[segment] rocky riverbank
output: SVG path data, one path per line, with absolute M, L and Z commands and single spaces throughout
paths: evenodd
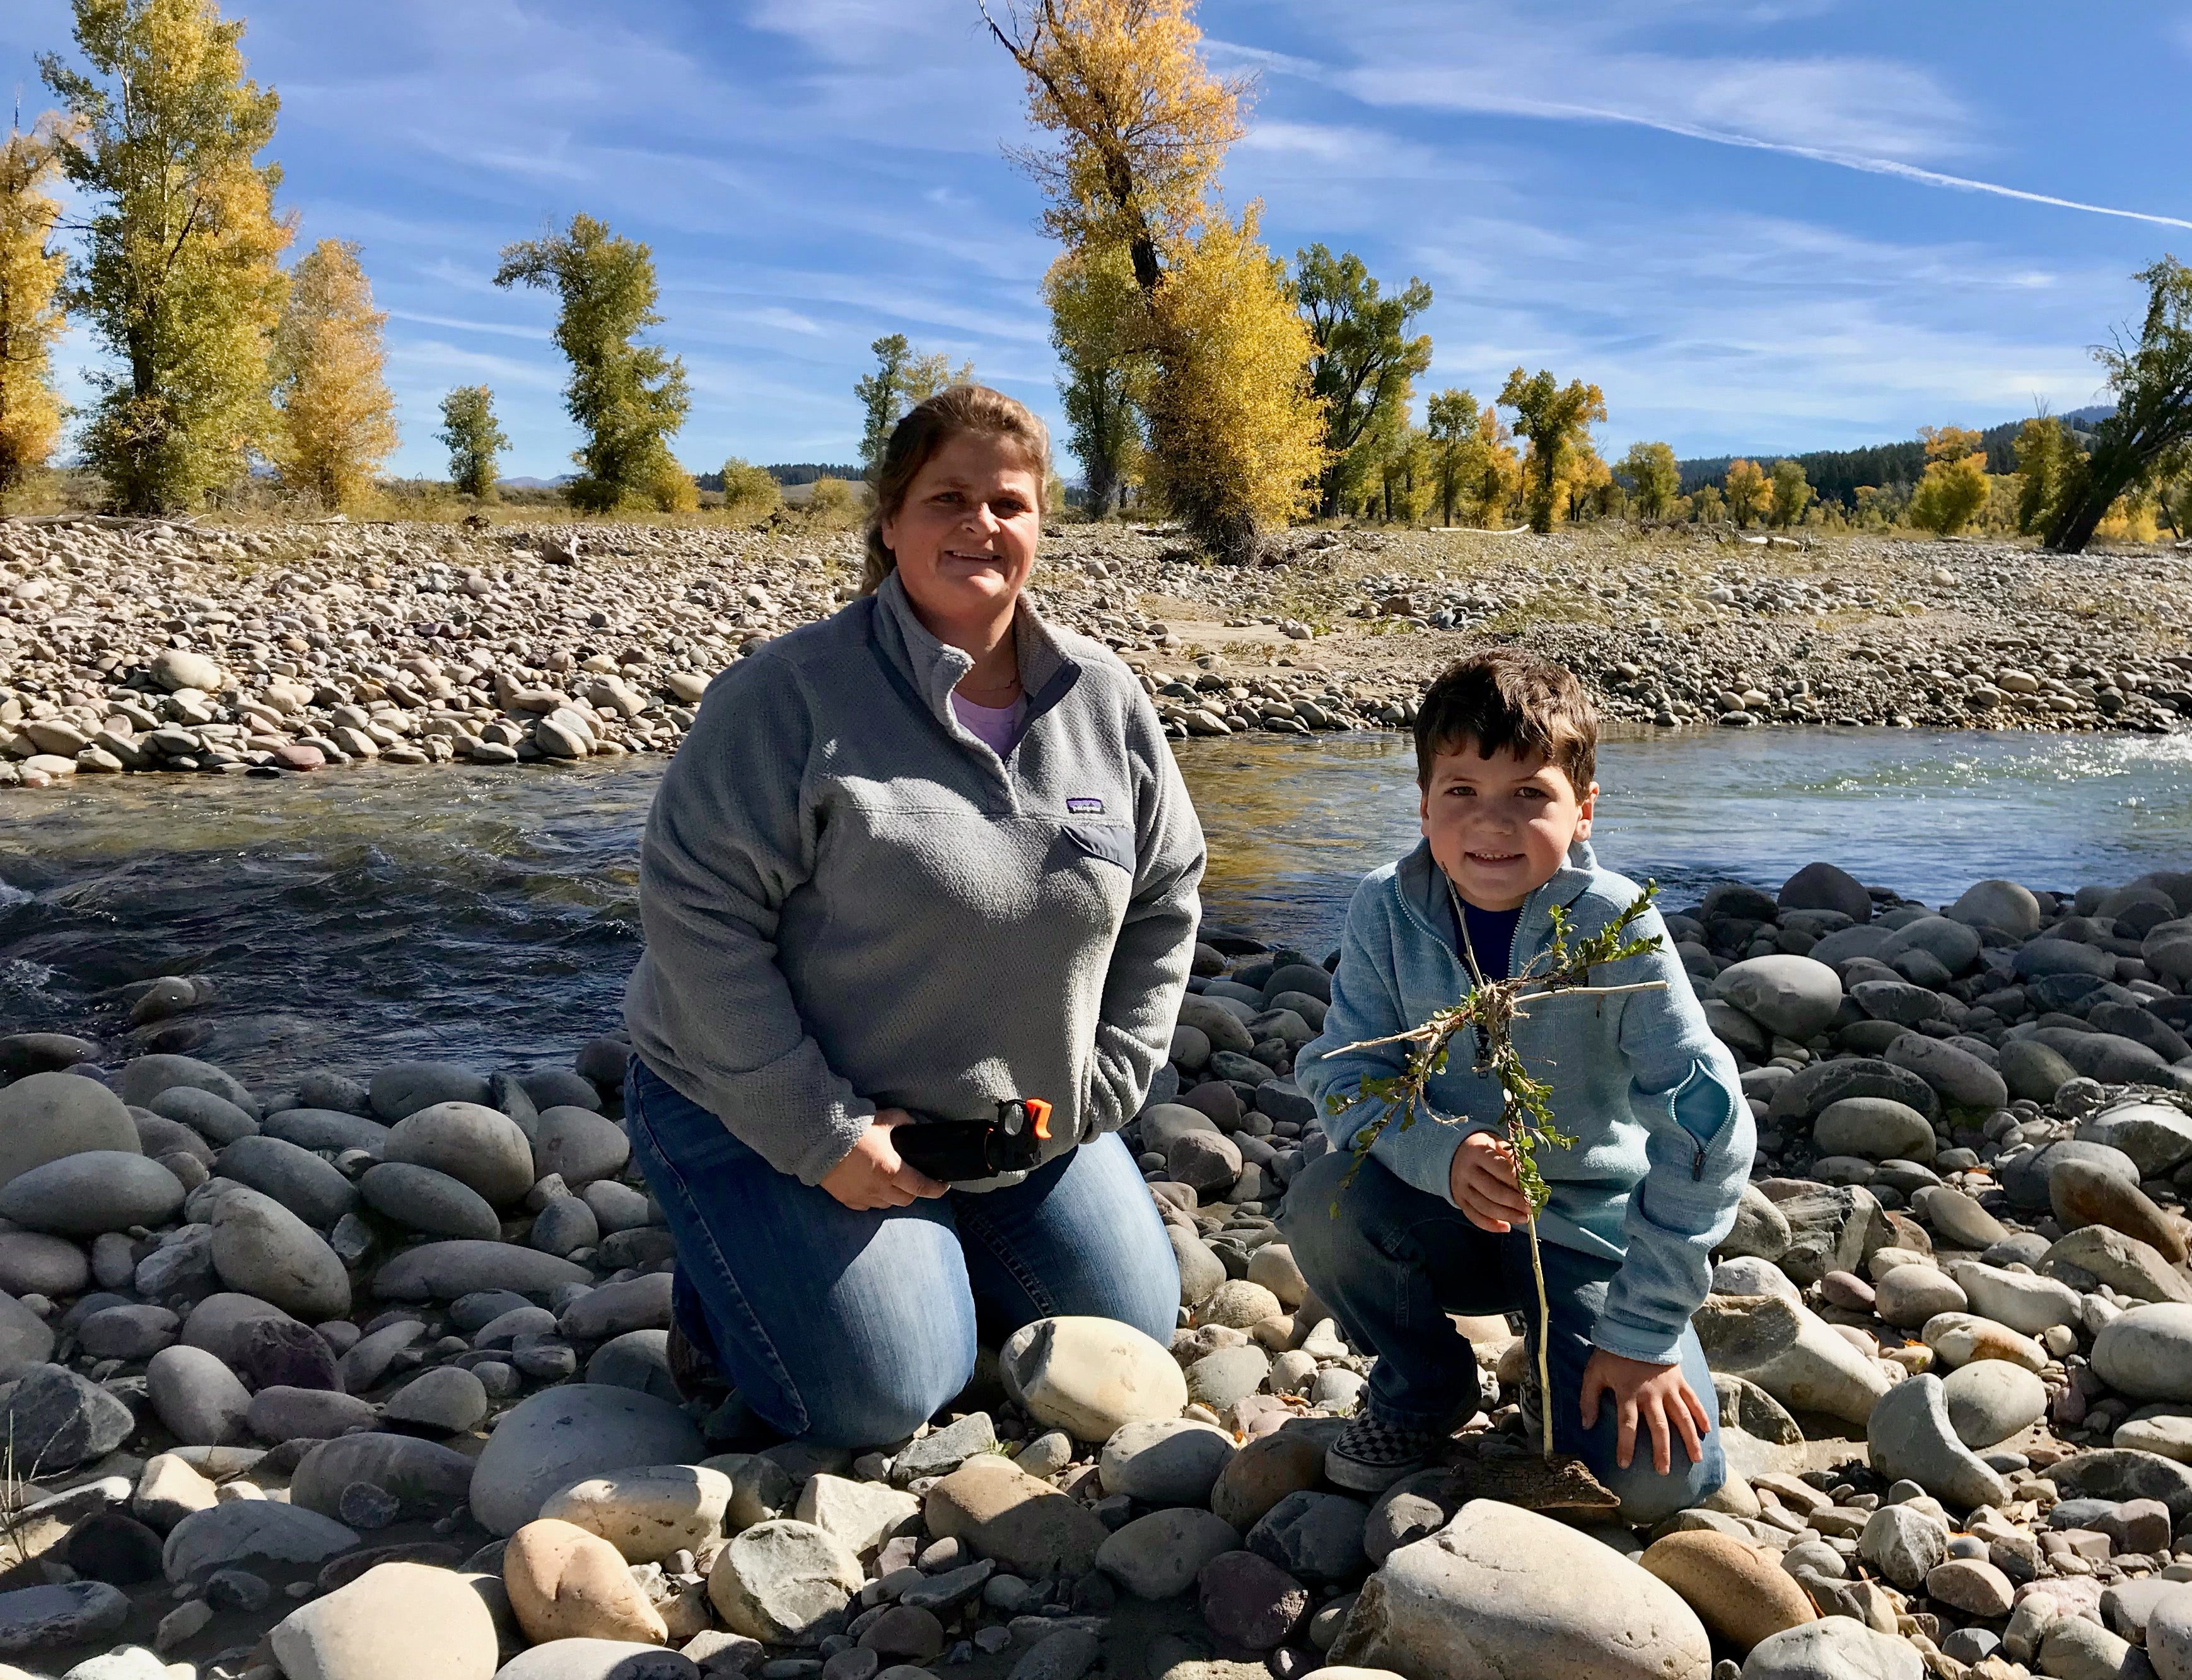
M 1329 997 L 1323 963 L 1212 928 L 1156 1092 L 1129 1131 L 1182 1267 L 1181 1326 L 1169 1348 L 1105 1321 L 1050 1319 L 1018 1333 L 921 1436 L 859 1454 L 768 1441 L 734 1397 L 680 1397 L 666 1363 L 671 1245 L 616 1121 L 625 1046 L 602 1037 L 558 1067 L 306 1067 L 248 1086 L 208 1062 L 143 1049 L 166 1021 L 220 1006 L 186 975 L 131 987 L 131 1022 L 100 1042 L 51 1033 L 0 1037 L 0 1403 L 12 1464 L 0 1533 L 0 1673 L 273 1680 L 601 1680 L 735 1673 L 765 1680 L 1510 1680 L 1549 1674 L 1714 1680 L 2138 1676 L 2192 1680 L 2192 873 L 2054 895 L 1989 881 L 1932 910 L 1814 864 L 1773 894 L 1728 884 L 1668 921 L 1759 1117 L 1758 1161 L 1699 1315 L 1732 1477 L 1706 1507 L 1639 1531 L 1584 1477 L 1537 1471 L 1517 1406 L 1524 1345 L 1508 1320 L 1467 1321 L 1484 1385 L 1444 1464 L 1367 1501 L 1324 1484 L 1321 1460 L 1372 1369 L 1308 1289 L 1271 1218 L 1286 1185 L 1327 1143 L 1291 1072 Z
M 1775 540 L 1659 534 L 1300 531 L 1256 571 L 1208 566 L 1161 529 L 1062 526 L 1047 542 L 1034 598 L 1061 623 L 1103 638 L 1137 666 L 1175 736 L 1401 726 L 1439 667 L 1488 638 L 1516 640 L 1577 670 L 1613 718 L 1658 728 L 1859 723 L 2058 729 L 2168 729 L 2192 711 L 2192 558 L 2167 549 L 2065 558 L 2024 549 L 1860 538 Z M 710 676 L 746 651 L 848 599 L 859 574 L 856 536 L 819 530 L 742 531 L 719 525 L 449 526 L 300 524 L 245 529 L 83 518 L 0 520 L 0 786 L 49 787 L 78 776 L 146 770 L 286 774 L 357 762 L 507 763 L 673 750 Z

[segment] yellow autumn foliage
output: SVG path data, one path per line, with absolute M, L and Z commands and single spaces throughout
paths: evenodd
M 393 400 L 385 381 L 381 330 L 387 316 L 375 310 L 355 243 L 325 238 L 292 270 L 288 298 L 275 335 L 275 401 L 280 417 L 267 449 L 286 488 L 331 510 L 357 506 L 397 440 Z
M 1208 534 L 1228 558 L 1245 558 L 1259 529 L 1284 523 L 1313 504 L 1315 479 L 1323 462 L 1322 415 L 1309 384 L 1310 331 L 1298 311 L 1282 263 L 1272 259 L 1257 237 L 1260 206 L 1251 203 L 1237 224 L 1221 214 L 1210 218 L 1193 237 L 1173 243 L 1153 310 L 1155 347 L 1162 372 L 1147 398 L 1152 446 L 1145 468 L 1150 488 L 1168 509 L 1191 528 Z
M 101 393 L 82 440 L 86 460 L 103 475 L 113 500 L 132 512 L 157 514 L 188 506 L 243 477 L 249 449 L 264 445 L 274 417 L 269 403 L 271 346 L 287 286 L 277 259 L 293 237 L 293 223 L 272 209 L 280 168 L 254 161 L 272 138 L 279 98 L 244 77 L 241 20 L 225 21 L 214 0 L 72 0 L 76 40 L 89 73 L 47 58 L 42 69 L 78 127 L 60 148 L 66 174 L 88 200 L 83 254 L 73 290 L 87 323 L 113 362 L 93 377 Z
M 56 298 L 65 270 L 64 255 L 48 243 L 60 207 L 44 189 L 58 172 L 58 122 L 49 117 L 27 133 L 14 130 L 0 150 L 0 511 L 10 493 L 47 461 L 59 437 L 61 409 L 50 382 L 50 351 L 66 318 Z

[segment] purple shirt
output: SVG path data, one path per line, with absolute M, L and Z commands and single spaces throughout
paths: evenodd
M 962 724 L 993 750 L 1001 759 L 1009 755 L 1023 729 L 1027 705 L 1024 694 L 1005 708 L 992 708 L 974 704 L 954 689 L 950 697 L 953 712 Z

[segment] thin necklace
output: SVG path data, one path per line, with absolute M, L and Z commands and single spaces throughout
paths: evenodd
M 1481 987 L 1487 984 L 1475 952 L 1463 904 L 1450 877 L 1441 871 L 1441 877 L 1447 886 L 1457 926 L 1460 932 L 1463 942 L 1463 953 L 1475 986 Z
M 1022 684 L 1016 676 L 1004 684 L 989 687 L 970 685 L 963 681 L 956 686 L 956 690 L 973 703 L 979 705 L 984 703 L 973 698 L 978 695 L 991 695 L 1004 696 L 1008 702 L 1019 692 Z

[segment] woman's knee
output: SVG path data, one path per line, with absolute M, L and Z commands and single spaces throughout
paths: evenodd
M 858 1350 L 828 1353 L 796 1375 L 797 1398 L 805 1420 L 805 1436 L 819 1443 L 851 1448 L 878 1447 L 905 1440 L 965 1389 L 973 1373 L 977 1351 L 971 1318 L 961 1333 L 908 1324 L 907 1334 Z

